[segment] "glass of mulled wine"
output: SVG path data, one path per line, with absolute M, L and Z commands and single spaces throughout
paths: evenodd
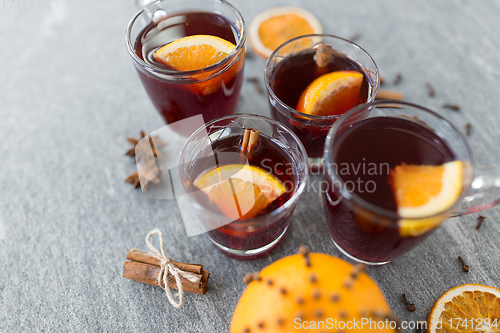
M 307 157 L 304 147 L 295 135 L 281 124 L 271 119 L 255 115 L 235 115 L 213 120 L 195 132 L 187 141 L 180 155 L 179 174 L 183 188 L 188 197 L 189 204 L 187 210 L 193 211 L 196 218 L 200 221 L 211 240 L 220 251 L 231 257 L 239 259 L 253 259 L 267 254 L 279 243 L 288 227 L 299 197 L 304 190 L 307 178 Z
M 205 122 L 234 113 L 238 101 L 243 79 L 243 70 L 245 53 L 246 33 L 243 18 L 236 8 L 224 0 L 161 0 L 150 4 L 139 11 L 129 23 L 126 34 L 126 44 L 141 81 L 152 102 L 169 125 L 183 119 L 202 114 Z M 196 128 L 174 126 L 173 129 L 187 138 Z
M 358 106 L 340 117 L 330 130 L 325 145 L 324 157 L 323 204 L 330 233 L 333 241 L 340 251 L 355 260 L 368 264 L 384 264 L 401 256 L 419 244 L 448 217 L 476 212 L 494 206 L 500 202 L 500 167 L 476 167 L 469 147 L 464 136 L 449 122 L 435 113 L 419 106 L 401 102 L 377 101 Z
M 357 105 L 372 101 L 375 97 L 379 88 L 380 81 L 377 66 L 369 54 L 357 45 L 347 40 L 330 35 L 308 35 L 295 38 L 285 43 L 275 50 L 268 60 L 265 69 L 265 81 L 268 92 L 272 117 L 284 124 L 294 132 L 305 146 L 311 165 L 321 166 L 323 157 L 323 149 L 325 140 L 330 128 L 340 115 Z

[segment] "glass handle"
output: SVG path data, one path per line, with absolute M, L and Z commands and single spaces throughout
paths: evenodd
M 471 184 L 470 190 L 464 198 L 461 207 L 453 216 L 459 216 L 478 212 L 492 207 L 500 203 L 500 166 L 484 166 L 475 168 L 475 176 Z

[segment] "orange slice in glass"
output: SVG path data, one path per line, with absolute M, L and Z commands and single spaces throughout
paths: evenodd
M 475 332 L 496 333 L 500 332 L 500 290 L 493 287 L 477 284 L 466 284 L 451 289 L 444 293 L 435 303 L 428 317 L 427 324 L 427 332 L 431 333 L 458 332 L 456 333 Z
M 178 71 L 190 71 L 202 69 L 216 64 L 225 58 L 235 49 L 235 45 L 219 37 L 208 35 L 194 35 L 182 38 L 165 45 L 159 49 L 154 54 L 155 60 L 172 68 Z M 208 80 L 206 79 L 213 75 L 213 71 L 208 71 L 205 73 L 196 75 L 195 79 L 202 82 L 196 83 L 190 86 L 195 87 L 195 91 L 204 95 L 211 93 L 220 88 L 221 82 L 228 82 L 237 72 L 242 66 L 242 61 L 240 66 L 235 65 L 223 74 Z
M 208 35 L 195 35 L 182 38 L 165 45 L 154 53 L 154 59 L 179 71 L 191 71 L 205 68 L 215 64 L 225 58 L 235 47 L 235 45 L 219 37 Z
M 215 204 L 225 217 L 235 220 L 242 220 L 252 218 L 256 216 L 287 190 L 277 177 L 275 177 L 264 170 L 255 166 L 239 164 L 232 164 L 215 168 L 203 174 L 195 180 L 194 185 L 205 193 L 208 197 L 211 203 Z
M 318 19 L 311 13 L 301 8 L 290 6 L 283 6 L 269 9 L 256 16 L 252 21 L 249 27 L 249 40 L 252 47 L 257 54 L 266 59 L 271 55 L 273 51 L 286 41 L 299 36 L 310 34 L 318 34 L 323 32 L 322 26 Z M 310 43 L 306 41 L 305 48 L 309 47 Z
M 356 71 L 337 71 L 322 75 L 316 79 L 305 89 L 300 98 L 297 105 L 296 110 L 303 113 L 318 116 L 324 116 L 339 115 L 344 113 L 363 102 L 361 98 L 361 87 L 363 80 L 363 74 Z
M 398 213 L 402 218 L 399 222 L 400 230 L 400 234 L 405 237 L 418 236 L 440 225 L 448 216 L 439 215 L 454 205 L 461 193 L 462 189 L 462 175 L 463 163 L 460 161 L 454 161 L 437 166 L 415 165 L 409 165 L 403 164 L 390 171 L 390 182 L 393 189 L 398 211 Z

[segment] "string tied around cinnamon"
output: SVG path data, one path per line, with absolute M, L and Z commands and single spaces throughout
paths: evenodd
M 166 255 L 164 246 L 163 235 L 161 231 L 156 228 L 148 233 L 145 240 L 148 248 L 152 251 L 147 254 L 160 260 L 160 271 L 157 282 L 160 287 L 164 288 L 168 299 L 172 306 L 179 309 L 183 304 L 183 296 L 184 292 L 181 277 L 192 282 L 197 282 L 196 276 L 192 273 L 181 270 L 173 264 L 171 258 Z M 178 291 L 178 301 L 176 301 L 168 284 L 168 277 L 169 273 L 174 277 Z M 158 235 L 160 246 L 160 251 L 150 242 L 150 238 L 155 234 Z

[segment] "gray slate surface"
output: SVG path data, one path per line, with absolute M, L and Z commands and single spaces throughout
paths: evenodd
M 175 201 L 152 201 L 122 182 L 135 166 L 123 154 L 128 148 L 126 136 L 136 136 L 141 128 L 151 132 L 164 125 L 145 93 L 131 63 L 124 44 L 125 27 L 135 11 L 134 1 L 73 1 L 51 0 L 52 9 L 33 12 L 0 7 L 0 157 L 0 332 L 161 332 L 224 332 L 228 330 L 232 312 L 244 288 L 242 277 L 247 272 L 259 270 L 278 259 L 295 252 L 299 245 L 306 244 L 316 251 L 341 256 L 329 239 L 319 196 L 313 192 L 303 194 L 283 243 L 267 258 L 249 262 L 231 260 L 217 252 L 205 236 L 186 238 Z M 400 0 L 307 1 L 303 0 L 232 0 L 248 22 L 259 12 L 274 5 L 293 4 L 308 9 L 319 17 L 327 32 L 346 37 L 359 33 L 359 43 L 374 57 L 389 87 L 397 73 L 402 73 L 404 79 L 396 88 L 405 94 L 406 100 L 424 105 L 445 116 L 462 130 L 469 121 L 473 126 L 470 142 L 479 164 L 494 164 L 500 162 L 500 124 L 498 84 L 500 80 L 500 38 L 497 27 L 500 16 L 500 1 L 432 0 L 420 1 Z M 488 218 L 479 232 L 475 230 L 475 215 L 450 220 L 417 249 L 391 264 L 369 269 L 368 274 L 380 284 L 394 312 L 403 320 L 420 320 L 425 318 L 435 300 L 450 287 L 469 282 L 500 286 L 499 208 L 486 211 Z M 163 228 L 168 251 L 174 259 L 203 263 L 212 274 L 207 296 L 187 295 L 183 309 L 176 310 L 169 305 L 161 289 L 121 278 L 122 264 L 130 247 L 145 248 L 144 237 L 152 228 Z M 266 96 L 257 94 L 253 85 L 245 82 L 238 111 L 269 115 Z M 245 75 L 262 78 L 264 61 L 256 58 L 246 62 Z M 408 313 L 400 298 L 404 291 L 417 306 L 416 313 Z M 457 255 L 462 255 L 471 265 L 470 274 L 462 273 Z M 448 102 L 462 105 L 460 113 L 444 109 L 441 105 Z M 436 96 L 429 99 L 425 85 L 428 81 L 435 87 Z

